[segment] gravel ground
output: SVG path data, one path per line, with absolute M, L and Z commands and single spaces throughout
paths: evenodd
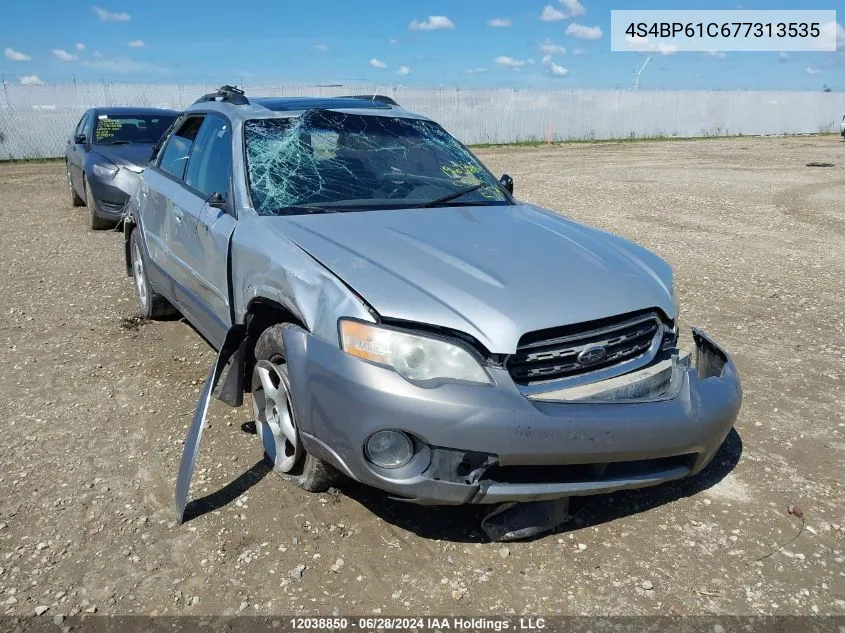
M 845 178 L 845 145 L 833 137 L 573 145 L 479 150 L 492 171 L 512 174 L 519 197 L 632 238 L 667 258 L 675 268 L 684 325 L 700 325 L 733 353 L 743 380 L 746 399 L 735 431 L 711 468 L 692 480 L 653 489 L 590 499 L 574 521 L 556 534 L 527 543 L 491 544 L 482 537 L 475 508 L 436 510 L 396 504 L 350 483 L 334 493 L 314 495 L 292 488 L 263 467 L 258 439 L 240 428 L 251 418 L 249 406 L 233 410 L 215 401 L 197 466 L 192 495 L 204 498 L 205 512 L 179 527 L 173 523 L 173 485 L 188 423 L 213 354 L 185 322 L 139 323 L 131 282 L 124 274 L 121 235 L 86 231 L 82 210 L 71 208 L 62 163 L 0 165 L 0 302 L 2 341 L 0 469 L 0 614 L 220 614 L 315 613 L 398 614 L 845 614 Z M 806 168 L 809 161 L 838 163 L 834 168 Z

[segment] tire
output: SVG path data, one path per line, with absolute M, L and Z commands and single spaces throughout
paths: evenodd
M 71 176 L 70 172 L 70 168 L 68 164 L 66 164 L 67 172 L 67 180 L 71 198 L 71 202 L 73 207 L 80 207 L 85 206 L 85 201 L 79 195 L 74 188 L 72 184 Z
M 156 320 L 171 316 L 176 312 L 172 305 L 161 295 L 153 290 L 146 273 L 148 268 L 145 252 L 140 240 L 139 229 L 135 227 L 130 236 L 130 253 L 132 268 L 132 274 L 140 315 L 145 318 Z
M 85 201 L 88 211 L 88 224 L 90 229 L 95 230 L 101 230 L 112 229 L 116 227 L 118 222 L 102 216 L 99 209 L 99 205 L 88 183 L 87 178 L 84 181 L 85 197 Z
M 256 362 L 252 378 L 252 390 L 253 406 L 258 434 L 263 444 L 265 459 L 269 461 L 274 471 L 285 480 L 309 492 L 325 492 L 340 479 L 340 474 L 334 467 L 307 453 L 300 440 L 289 383 L 283 336 L 284 330 L 298 326 L 284 323 L 271 326 L 259 336 L 254 351 Z M 288 430 L 287 436 L 279 432 L 283 426 Z M 267 388 L 269 383 L 273 384 L 274 389 Z

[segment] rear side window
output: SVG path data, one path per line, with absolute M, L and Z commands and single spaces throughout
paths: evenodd
M 198 133 L 204 117 L 191 117 L 186 120 L 168 140 L 161 155 L 159 168 L 165 172 L 181 180 L 184 178 L 186 167 L 191 150 Z
M 185 179 L 186 183 L 206 196 L 216 193 L 227 195 L 229 191 L 232 149 L 230 124 L 220 116 L 209 115 L 205 120 L 194 142 Z

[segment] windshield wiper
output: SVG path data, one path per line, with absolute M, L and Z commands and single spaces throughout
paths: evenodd
M 132 144 L 133 142 L 134 141 L 122 140 L 118 140 L 116 141 L 111 141 L 106 143 L 102 143 L 102 144 L 109 145 L 119 145 Z
M 438 206 L 451 201 L 480 189 L 485 183 L 479 183 L 477 184 L 462 190 L 447 195 L 429 202 L 420 205 L 416 208 L 425 208 Z
M 270 215 L 293 215 L 300 212 L 315 213 L 337 213 L 339 210 L 331 208 L 314 205 L 294 205 L 277 209 Z

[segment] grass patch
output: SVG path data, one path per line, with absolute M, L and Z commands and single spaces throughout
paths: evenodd
M 52 163 L 65 161 L 64 157 L 54 157 L 50 158 L 0 158 L 0 164 L 12 163 L 33 164 Z
M 510 143 L 485 143 L 468 145 L 474 149 L 499 148 L 506 147 L 517 147 L 534 148 L 575 145 L 619 144 L 634 143 L 723 140 L 740 139 L 778 138 L 797 137 L 818 137 L 831 136 L 831 133 L 811 133 L 809 134 L 752 136 L 748 135 L 709 135 L 689 137 L 671 136 L 635 136 L 613 139 L 569 139 L 552 141 L 549 145 L 546 140 L 529 140 Z

